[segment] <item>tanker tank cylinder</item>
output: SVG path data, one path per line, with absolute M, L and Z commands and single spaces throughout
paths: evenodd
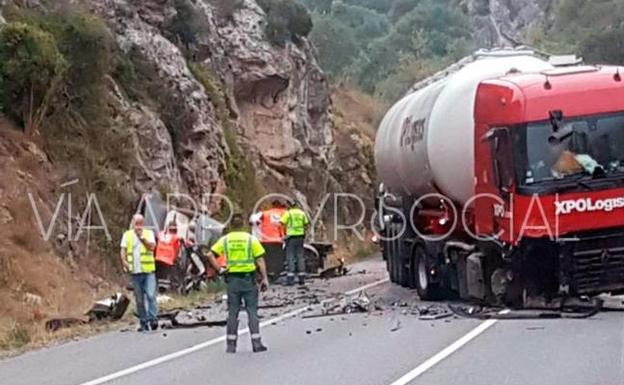
M 392 106 L 381 122 L 375 142 L 375 159 L 377 172 L 387 192 L 401 196 L 421 196 L 432 193 L 442 194 L 461 206 L 474 195 L 474 136 L 475 124 L 473 115 L 477 88 L 482 81 L 515 72 L 535 73 L 554 69 L 552 65 L 528 51 L 508 51 L 503 54 L 499 51 L 475 55 L 473 61 L 436 78 L 419 83 L 419 87 Z M 501 99 L 501 103 L 509 103 L 508 100 Z

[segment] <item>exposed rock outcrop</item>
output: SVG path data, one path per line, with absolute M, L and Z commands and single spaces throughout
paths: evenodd
M 242 151 L 255 167 L 258 180 L 264 191 L 293 192 L 307 200 L 306 204 L 313 208 L 320 203 L 326 192 L 352 191 L 353 183 L 340 183 L 335 176 L 341 169 L 336 153 L 331 114 L 330 92 L 327 80 L 317 63 L 310 45 L 304 38 L 297 44 L 288 42 L 284 47 L 277 47 L 266 40 L 264 33 L 266 18 L 263 10 L 253 1 L 247 0 L 229 17 L 223 18 L 209 0 L 188 2 L 204 28 L 198 29 L 193 43 L 182 43 L 169 29 L 179 11 L 179 2 L 166 0 L 147 0 L 139 2 L 124 0 L 92 0 L 87 2 L 108 22 L 120 48 L 138 62 L 143 79 L 156 110 L 139 103 L 131 104 L 115 93 L 120 116 L 134 126 L 154 133 L 138 163 L 141 169 L 140 188 L 151 188 L 159 181 L 167 180 L 174 189 L 197 196 L 203 193 L 224 192 L 227 188 L 223 175 L 228 166 L 227 158 L 230 151 L 223 137 L 224 123 L 216 110 L 214 90 L 205 90 L 188 69 L 189 60 L 198 63 L 210 72 L 225 96 L 228 113 Z M 373 179 L 365 165 L 351 176 L 357 179 L 366 174 L 364 186 Z M 368 191 L 361 191 L 362 195 L 369 196 Z
M 458 0 L 462 9 L 472 20 L 474 38 L 479 47 L 490 47 L 516 45 L 526 43 L 526 35 L 532 27 L 539 26 L 546 22 L 552 17 L 551 8 L 555 0 L 540 1 L 536 0 Z

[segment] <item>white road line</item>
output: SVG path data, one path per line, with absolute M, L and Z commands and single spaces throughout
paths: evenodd
M 132 374 L 167 362 L 190 354 L 204 349 L 219 343 L 225 342 L 226 338 L 225 335 L 215 338 L 176 352 L 156 358 L 151 360 L 96 379 L 79 384 L 81 385 L 100 385 Z M 310 309 L 310 306 L 306 306 L 262 322 L 261 321 L 260 326 L 262 328 L 272 324 L 298 315 Z M 386 278 L 368 284 L 352 290 L 345 292 L 346 295 L 351 295 L 361 291 L 386 283 L 390 280 Z M 325 300 L 314 306 L 312 308 L 320 307 L 335 300 L 335 298 L 331 298 Z M 239 330 L 239 335 L 243 335 L 249 333 L 249 328 Z
M 497 319 L 491 319 L 483 322 L 471 331 L 424 362 L 391 384 L 389 385 L 405 385 L 412 381 L 443 360 L 448 357 L 475 338 L 497 323 Z M 498 314 L 504 314 L 509 312 L 509 310 L 503 310 Z

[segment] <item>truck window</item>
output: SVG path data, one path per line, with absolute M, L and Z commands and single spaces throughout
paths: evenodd
M 548 139 L 553 131 L 551 124 L 546 121 L 517 126 L 512 129 L 514 140 L 514 157 L 516 165 L 516 177 L 519 184 L 526 185 L 562 179 L 572 175 L 585 174 L 593 175 L 597 171 L 610 175 L 624 172 L 624 113 L 620 113 L 564 120 L 575 128 L 573 134 L 569 137 L 557 144 L 550 143 Z

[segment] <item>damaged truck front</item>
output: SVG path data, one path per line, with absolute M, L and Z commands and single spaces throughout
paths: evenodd
M 379 223 L 383 238 L 382 245 L 391 280 L 402 285 L 416 288 L 423 299 L 438 298 L 454 293 L 462 298 L 525 306 L 535 297 L 576 296 L 624 292 L 624 161 L 624 89 L 621 76 L 624 68 L 573 65 L 559 68 L 528 50 L 480 52 L 421 85 L 394 106 L 385 117 L 378 132 L 375 153 L 381 184 L 378 197 Z

